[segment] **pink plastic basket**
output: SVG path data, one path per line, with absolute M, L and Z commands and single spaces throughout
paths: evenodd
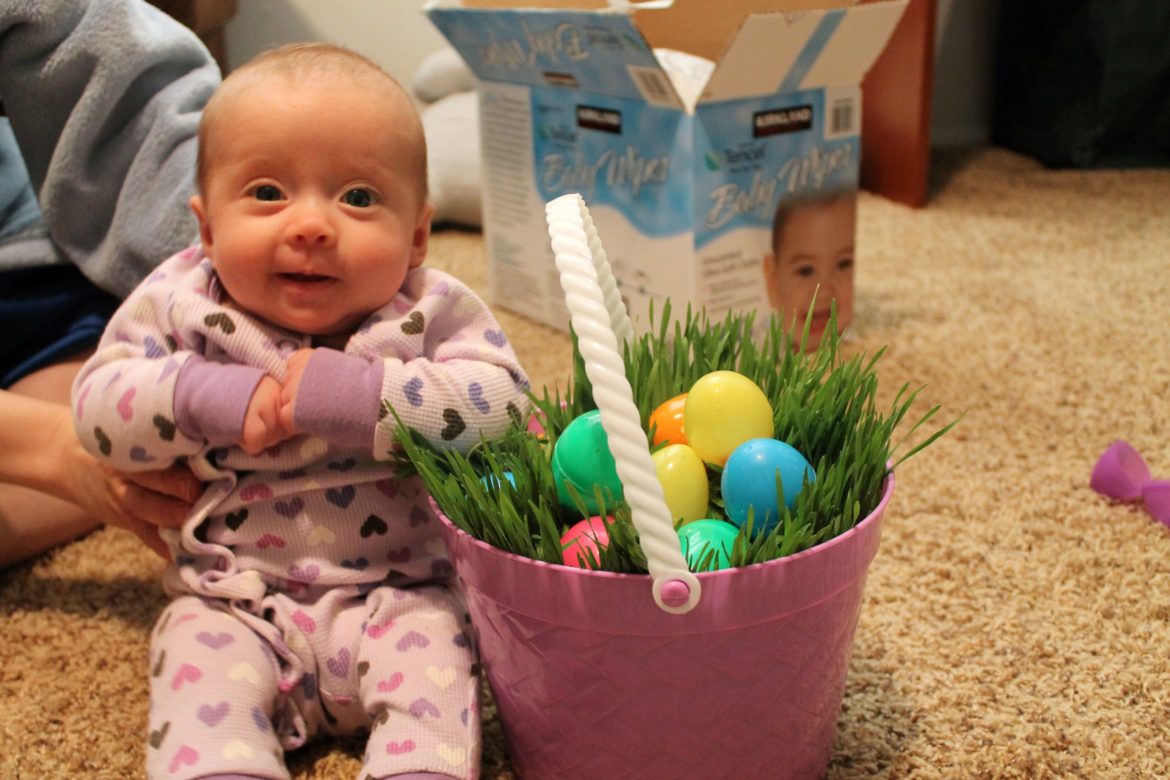
M 578 319 L 569 263 L 583 253 L 594 270 L 591 301 L 609 312 L 612 333 L 630 337 L 621 302 L 605 304 L 606 277 L 613 280 L 583 200 L 568 195 L 548 204 L 550 232 L 586 365 L 650 568 L 650 576 L 587 571 L 535 561 L 493 548 L 458 529 L 438 509 L 452 561 L 463 582 L 485 672 L 493 689 L 516 775 L 529 780 L 648 778 L 686 779 L 820 777 L 832 750 L 866 572 L 879 544 L 882 517 L 895 485 L 890 474 L 878 507 L 856 527 L 812 549 L 768 563 L 697 575 L 687 572 L 659 486 L 641 480 L 636 453 L 621 451 L 621 418 L 633 408 L 598 391 L 612 355 L 591 360 Z M 638 426 L 645 462 L 650 463 L 644 435 Z

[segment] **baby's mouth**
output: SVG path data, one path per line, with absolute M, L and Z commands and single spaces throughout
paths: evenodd
M 333 277 L 317 274 L 285 272 L 277 275 L 283 280 L 301 284 L 318 283 L 332 281 Z
M 822 330 L 827 326 L 830 316 L 829 310 L 824 312 L 813 312 L 811 318 L 811 328 L 814 330 Z

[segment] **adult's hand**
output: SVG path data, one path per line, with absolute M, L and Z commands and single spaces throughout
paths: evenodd
M 101 523 L 123 528 L 133 533 L 160 556 L 170 559 L 167 544 L 160 538 L 159 528 L 179 528 L 202 490 L 202 485 L 185 466 L 177 465 L 163 471 L 129 473 L 119 472 L 98 461 L 77 445 L 72 468 L 63 471 L 64 491 L 59 497 L 69 500 L 90 513 Z

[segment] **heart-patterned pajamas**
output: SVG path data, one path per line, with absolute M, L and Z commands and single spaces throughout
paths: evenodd
M 423 769 L 456 777 L 470 776 L 478 762 L 478 684 L 470 639 L 457 594 L 447 587 L 429 586 L 407 589 L 382 586 L 365 595 L 355 588 L 311 589 L 297 598 L 278 593 L 263 599 L 287 648 L 297 656 L 299 671 L 294 675 L 264 638 L 219 601 L 193 596 L 178 597 L 159 620 L 152 643 L 150 737 L 146 755 L 149 777 L 198 777 L 216 773 L 245 773 L 264 778 L 288 778 L 282 759 L 284 749 L 297 747 L 314 734 L 351 735 L 369 731 L 362 776 L 380 778 Z
M 172 544 L 175 559 L 163 583 L 175 599 L 157 623 L 151 649 L 151 706 L 146 760 L 149 777 L 185 780 L 230 772 L 285 779 L 282 754 L 319 734 L 370 733 L 362 778 L 424 771 L 461 778 L 477 777 L 479 749 L 478 681 L 467 619 L 427 496 L 416 478 L 397 478 L 388 463 L 398 417 L 437 446 L 467 449 L 526 412 L 526 378 L 496 321 L 481 301 L 455 278 L 427 269 L 410 270 L 399 294 L 362 324 L 341 351 L 317 348 L 305 367 L 294 416 L 302 433 L 253 457 L 235 446 L 249 397 L 263 374 L 283 381 L 288 354 L 311 345 L 309 337 L 281 330 L 233 307 L 197 246 L 168 260 L 125 301 L 73 388 L 77 433 L 95 455 L 122 470 L 157 469 L 183 458 L 208 487 Z

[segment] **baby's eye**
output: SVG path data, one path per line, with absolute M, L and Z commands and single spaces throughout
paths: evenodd
M 852 258 L 842 258 L 837 261 L 837 268 L 840 270 L 847 270 L 853 267 L 854 262 Z
M 283 194 L 279 188 L 273 185 L 265 184 L 256 187 L 253 192 L 253 196 L 256 200 L 268 202 L 277 201 L 283 199 Z
M 810 264 L 807 264 L 796 267 L 795 271 L 796 275 L 805 278 L 810 278 L 815 274 L 815 270 L 814 266 Z
M 365 188 L 356 187 L 347 191 L 342 197 L 342 201 L 348 205 L 360 208 L 365 208 L 373 205 L 376 199 L 373 193 L 369 190 Z

